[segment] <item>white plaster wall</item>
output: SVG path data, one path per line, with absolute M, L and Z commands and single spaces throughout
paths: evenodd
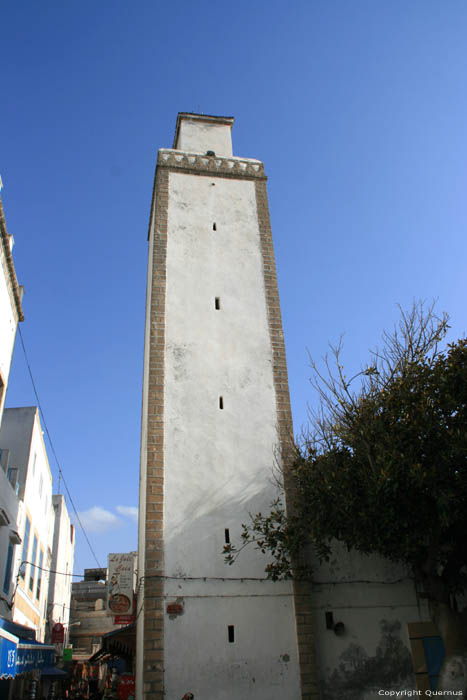
M 168 698 L 180 698 L 190 690 L 196 698 L 215 700 L 287 700 L 300 697 L 296 668 L 297 664 L 294 639 L 288 637 L 286 632 L 290 625 L 290 599 L 277 596 L 265 597 L 257 590 L 258 597 L 224 597 L 209 596 L 189 597 L 194 594 L 190 590 L 184 600 L 185 612 L 175 619 L 168 619 L 165 630 L 166 660 L 166 694 Z M 227 625 L 235 623 L 235 643 L 228 643 Z M 271 621 L 274 621 L 276 638 L 271 641 Z M 194 629 L 197 638 L 194 644 Z
M 71 534 L 71 524 L 64 496 L 60 495 L 53 495 L 54 527 L 52 558 L 52 569 L 62 574 L 51 574 L 49 583 L 48 606 L 48 617 L 52 625 L 58 621 L 67 626 L 69 621 L 73 565 L 75 541 Z
M 178 690 L 188 691 L 194 683 L 205 700 L 224 698 L 299 698 L 299 687 L 295 624 L 291 583 L 228 582 L 199 582 L 193 593 L 193 583 L 183 581 L 183 577 L 264 577 L 265 560 L 255 551 L 244 551 L 234 567 L 226 566 L 222 552 L 226 527 L 230 530 L 231 541 L 239 538 L 242 523 L 248 521 L 248 513 L 266 509 L 276 494 L 273 476 L 277 443 L 277 419 L 254 182 L 173 173 L 169 175 L 164 432 L 165 468 L 164 505 L 165 569 L 167 576 L 180 577 L 175 584 L 167 583 L 166 596 L 192 594 L 182 619 L 172 620 L 165 616 L 166 696 L 177 697 Z M 227 637 L 227 624 L 235 625 L 236 642 L 230 644 Z M 279 661 L 281 654 L 288 654 L 287 671 Z M 220 298 L 221 310 L 215 310 L 215 296 Z M 224 410 L 219 410 L 219 396 L 223 396 Z
M 277 433 L 277 422 L 270 347 L 254 189 L 255 183 L 171 173 L 170 179 L 169 223 L 167 265 L 165 392 L 165 535 L 167 542 L 177 539 L 177 547 L 167 547 L 165 566 L 170 576 L 183 571 L 195 575 L 221 576 L 226 573 L 222 552 L 225 528 L 231 529 L 232 538 L 240 533 L 242 518 L 253 508 L 266 508 L 275 492 L 272 482 Z M 250 559 L 247 555 L 240 558 L 236 570 L 240 577 L 245 568 L 251 575 L 262 576 L 265 562 L 256 555 Z M 215 310 L 214 297 L 220 297 L 221 311 Z M 185 541 L 187 519 L 190 523 L 190 539 Z M 218 408 L 219 396 L 224 398 L 224 410 Z
M 232 149 L 231 126 L 222 124 L 204 123 L 198 120 L 191 121 L 185 117 L 181 122 L 176 148 L 181 151 L 197 153 L 205 153 L 209 150 L 213 151 L 219 156 L 228 157 L 232 157 Z
M 394 685 L 386 684 L 371 689 L 371 677 L 366 678 L 364 662 L 360 667 L 355 655 L 356 647 L 369 658 L 376 657 L 378 645 L 383 643 L 383 633 L 386 623 L 392 629 L 391 633 L 397 645 L 401 642 L 406 651 L 399 645 L 399 654 L 393 650 L 394 679 L 402 656 L 411 654 L 407 623 L 431 620 L 425 602 L 417 597 L 413 582 L 405 567 L 376 556 L 366 556 L 354 551 L 348 552 L 346 548 L 336 543 L 329 563 L 320 564 L 313 560 L 315 586 L 313 595 L 314 627 L 318 667 L 321 671 L 321 681 L 324 690 L 327 686 L 326 700 L 340 700 L 342 691 L 335 682 L 328 683 L 335 670 L 350 678 L 352 673 L 357 673 L 364 700 L 377 700 L 379 689 L 410 690 L 416 689 L 415 676 L 411 676 L 404 681 L 395 681 Z M 333 612 L 334 623 L 343 622 L 345 626 L 345 634 L 337 637 L 332 630 L 326 629 L 325 612 Z M 369 685 L 364 693 L 365 683 Z
M 10 542 L 10 535 L 12 531 L 17 531 L 17 522 L 19 506 L 18 499 L 14 488 L 9 481 L 5 472 L 0 467 L 0 508 L 5 511 L 10 521 L 9 525 L 1 526 L 0 529 L 0 599 L 2 602 L 2 606 L 0 614 L 5 617 L 11 617 L 11 611 L 3 602 L 4 600 L 11 601 L 11 597 L 14 589 L 15 571 L 14 572 L 15 552 L 21 545 L 15 545 L 13 552 L 13 559 L 11 575 L 7 590 L 4 589 L 6 564 L 8 551 Z
M 0 345 L 0 373 L 5 386 L 3 397 L 0 394 L 0 421 L 1 421 L 12 356 L 17 325 L 12 306 L 11 299 L 4 274 L 3 259 L 0 262 L 0 336 L 1 340 Z M 3 258 L 3 251 L 0 247 L 0 255 Z
M 31 519 L 31 528 L 27 560 L 31 562 L 34 534 L 38 539 L 36 563 L 39 564 L 39 552 L 43 552 L 43 569 L 50 568 L 50 553 L 52 546 L 53 531 L 52 500 L 52 478 L 38 415 L 35 406 L 18 409 L 7 409 L 8 420 L 7 431 L 2 431 L 11 453 L 10 465 L 19 467 L 23 507 L 19 510 L 18 530 L 23 540 L 26 515 Z M 29 589 L 30 565 L 27 565 L 24 583 L 20 582 L 17 594 L 23 598 L 39 616 L 40 620 L 38 625 L 15 607 L 12 619 L 21 624 L 25 624 L 36 629 L 38 641 L 43 641 L 45 635 L 46 609 L 49 575 L 47 571 L 43 571 L 39 602 L 36 598 L 37 566 L 35 569 L 33 591 L 32 595 Z M 19 569 L 22 553 L 22 545 L 16 547 L 15 574 Z M 42 478 L 42 490 L 39 494 L 41 478 Z

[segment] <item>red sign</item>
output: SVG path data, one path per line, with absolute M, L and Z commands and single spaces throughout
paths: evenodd
M 119 613 L 126 613 L 131 607 L 131 602 L 129 598 L 125 595 L 121 594 L 114 594 L 109 597 L 109 607 L 112 612 Z
M 172 615 L 178 615 L 183 613 L 184 609 L 182 604 L 175 602 L 167 604 L 166 608 L 167 614 Z
M 130 614 L 126 614 L 128 615 L 116 615 L 114 619 L 114 624 L 126 624 L 124 625 L 132 624 L 135 620 L 135 616 Z
M 117 694 L 118 700 L 128 700 L 129 697 L 135 695 L 135 676 L 131 675 L 122 675 L 118 682 Z
M 64 631 L 65 633 L 64 627 L 61 623 L 57 622 L 53 627 L 52 630 L 52 642 L 53 644 L 58 643 L 63 643 L 64 641 Z

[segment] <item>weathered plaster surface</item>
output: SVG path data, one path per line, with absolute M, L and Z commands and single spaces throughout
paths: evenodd
M 48 598 L 48 615 L 50 620 L 61 623 L 68 627 L 70 612 L 70 605 L 72 586 L 72 577 L 67 575 L 63 576 L 54 572 L 72 573 L 73 569 L 75 541 L 70 519 L 64 496 L 60 494 L 54 494 L 52 498 L 54 526 L 52 557 L 52 571 L 50 575 Z
M 339 700 L 344 697 L 348 700 L 375 700 L 381 697 L 381 690 L 389 691 L 394 690 L 416 690 L 415 678 L 413 673 L 411 655 L 401 638 L 401 623 L 397 620 L 391 620 L 381 619 L 379 623 L 379 638 L 373 653 L 367 651 L 365 647 L 357 642 L 350 642 L 339 656 L 337 665 L 327 677 L 323 685 L 323 700 Z M 366 621 L 361 617 L 361 625 Z
M 197 153 L 205 153 L 209 150 L 214 151 L 216 155 L 228 157 L 232 155 L 232 150 L 231 127 L 223 124 L 204 124 L 199 121 L 192 121 L 186 119 L 181 122 L 177 149 L 188 152 Z
M 10 466 L 19 469 L 20 505 L 18 512 L 17 529 L 23 539 L 26 516 L 30 518 L 31 528 L 27 561 L 31 561 L 34 535 L 38 541 L 35 564 L 39 562 L 39 553 L 43 552 L 43 570 L 39 600 L 36 595 L 38 570 L 27 565 L 25 579 L 20 579 L 16 594 L 12 620 L 36 629 L 37 639 L 43 642 L 45 635 L 46 609 L 50 563 L 48 553 L 52 548 L 53 531 L 52 500 L 52 477 L 43 438 L 37 407 L 5 408 L 0 435 L 0 447 L 10 449 Z M 22 557 L 22 544 L 15 547 L 14 571 L 18 572 Z M 31 571 L 34 580 L 32 593 L 29 587 Z
M 313 561 L 314 575 L 313 597 L 314 627 L 316 636 L 318 661 L 321 671 L 321 683 L 324 700 L 377 700 L 379 690 L 413 690 L 417 688 L 413 672 L 407 624 L 430 619 L 426 607 L 417 597 L 413 583 L 406 568 L 375 556 L 364 556 L 354 551 L 350 552 L 336 542 L 330 562 L 323 564 Z M 326 628 L 325 612 L 333 612 L 334 623 L 343 622 L 346 632 L 341 636 Z
M 290 700 L 300 697 L 295 626 L 291 584 L 241 580 L 242 576 L 264 578 L 264 559 L 255 552 L 244 551 L 234 567 L 226 567 L 222 551 L 226 527 L 232 539 L 238 538 L 249 513 L 267 508 L 275 494 L 273 471 L 277 442 L 277 418 L 254 182 L 171 172 L 169 180 L 169 202 L 167 268 L 164 443 L 165 462 L 164 511 L 165 575 L 179 578 L 166 582 L 166 600 L 185 599 L 185 613 L 174 620 L 165 617 L 165 681 L 167 697 L 177 697 L 190 690 L 208 700 L 244 698 Z M 235 625 L 235 643 L 228 643 L 227 625 Z M 209 581 L 209 577 L 233 577 L 239 581 Z M 215 297 L 220 298 L 221 310 L 215 309 Z M 219 408 L 219 396 L 223 396 L 223 410 Z
M 8 286 L 9 282 L 3 273 L 5 269 L 6 265 L 2 265 L 0 260 L 0 332 L 1 336 L 0 349 L 0 379 L 3 379 L 5 386 L 4 393 L 6 393 L 6 387 L 10 368 L 17 325 L 17 321 L 11 301 L 11 294 Z M 5 397 L 0 394 L 0 421 Z M 0 249 L 0 256 L 3 257 L 3 250 Z

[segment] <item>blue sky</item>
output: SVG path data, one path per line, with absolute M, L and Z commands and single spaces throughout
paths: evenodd
M 15 237 L 14 259 L 19 280 L 25 287 L 23 336 L 48 425 L 68 486 L 100 562 L 105 563 L 107 552 L 135 550 L 148 218 L 157 148 L 171 147 L 178 110 L 234 116 L 234 154 L 265 161 L 296 432 L 306 420 L 307 402 L 313 403 L 307 348 L 318 359 L 343 332 L 348 373 L 359 370 L 384 328 L 391 327 L 398 315 L 396 303 L 408 308 L 414 298 L 438 299 L 437 308 L 451 314 L 451 340 L 463 335 L 467 327 L 465 262 L 467 218 L 467 5 L 459 0 L 436 2 L 429 0 L 310 0 L 165 3 L 157 0 L 38 2 L 4 0 L 2 7 L 1 131 L 0 166 L 7 228 Z M 17 342 L 7 401 L 10 406 L 36 404 L 21 348 Z M 75 571 L 96 565 L 94 558 L 78 532 Z M 49 451 L 56 484 L 57 468 Z

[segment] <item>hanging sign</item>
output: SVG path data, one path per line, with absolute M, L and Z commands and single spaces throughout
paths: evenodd
M 64 642 L 64 638 L 65 630 L 63 625 L 59 622 L 55 624 L 54 625 L 52 629 L 52 643 L 54 644 L 59 643 L 63 643 Z
M 131 614 L 133 601 L 133 592 L 135 564 L 135 557 L 134 553 L 125 553 L 121 554 L 108 554 L 108 608 L 113 612 L 119 615 L 126 614 Z

